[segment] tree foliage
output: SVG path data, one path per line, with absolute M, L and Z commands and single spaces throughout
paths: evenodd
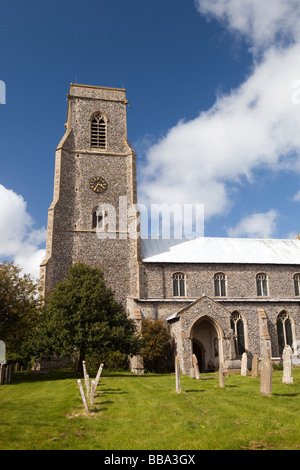
M 20 268 L 12 263 L 5 262 L 0 264 L 0 339 L 6 343 L 7 359 L 13 359 L 22 360 L 22 346 L 28 336 L 35 326 L 39 314 L 38 289 L 38 285 L 27 275 L 22 273 Z
M 55 354 L 61 357 L 68 357 L 76 355 L 78 359 L 79 367 L 88 354 L 104 354 L 110 351 L 119 351 L 126 354 L 136 354 L 140 346 L 140 341 L 136 334 L 134 321 L 128 318 L 124 307 L 115 300 L 113 292 L 106 286 L 101 269 L 88 266 L 82 263 L 77 263 L 70 268 L 66 281 L 57 284 L 51 296 L 47 301 L 39 322 L 37 332 L 32 340 L 32 345 L 34 345 L 35 355 L 45 358 Z
M 143 342 L 142 353 L 145 368 L 151 371 L 160 371 L 158 370 L 168 369 L 171 358 L 172 360 L 173 346 L 173 342 L 170 333 L 163 320 L 156 320 L 146 319 L 142 321 L 142 338 Z

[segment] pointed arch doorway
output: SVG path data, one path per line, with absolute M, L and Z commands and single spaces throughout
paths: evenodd
M 220 355 L 222 356 L 222 336 L 220 327 L 214 320 L 207 316 L 204 316 L 197 320 L 193 325 L 191 331 L 192 353 L 196 355 L 198 362 L 200 372 L 212 372 L 219 369 Z

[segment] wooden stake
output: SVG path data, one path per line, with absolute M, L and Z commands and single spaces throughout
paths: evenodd
M 96 389 L 95 384 L 96 384 L 95 380 L 92 380 L 91 386 L 90 401 L 90 405 L 93 405 L 94 403 L 94 401 L 95 387 Z
M 82 384 L 80 379 L 77 380 L 80 391 L 83 403 L 86 410 L 89 411 L 89 409 L 85 395 Z
M 101 364 L 98 370 L 95 381 L 95 391 L 96 389 L 101 375 L 104 365 L 105 364 Z
M 86 363 L 85 361 L 82 361 L 83 366 L 84 378 L 87 394 L 87 396 L 88 398 L 90 394 L 89 391 L 89 375 L 87 374 Z

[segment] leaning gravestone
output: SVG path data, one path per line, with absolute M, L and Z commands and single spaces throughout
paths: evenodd
M 200 373 L 199 369 L 198 362 L 197 358 L 195 354 L 193 354 L 192 359 L 195 372 L 195 378 L 198 380 L 200 380 Z
M 264 395 L 270 395 L 272 392 L 272 369 L 271 358 L 269 353 L 266 348 L 264 348 L 262 356 L 261 366 L 260 381 L 260 393 Z
M 291 347 L 288 345 L 284 347 L 283 354 L 283 375 L 282 382 L 288 384 L 289 384 L 293 383 L 292 370 L 292 351 Z

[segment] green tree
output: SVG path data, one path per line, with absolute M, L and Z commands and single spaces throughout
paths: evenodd
M 24 360 L 22 348 L 26 339 L 35 326 L 39 314 L 38 285 L 26 274 L 22 274 L 21 269 L 12 263 L 5 262 L 0 264 L 0 339 L 6 342 L 7 360 Z
M 88 355 L 98 354 L 103 355 L 109 351 L 118 351 L 129 355 L 138 353 L 140 346 L 140 341 L 136 333 L 134 321 L 129 319 L 123 306 L 115 300 L 113 292 L 106 286 L 101 268 L 94 268 L 81 263 L 77 263 L 70 268 L 66 281 L 57 284 L 53 292 L 46 303 L 38 324 L 38 329 L 31 341 L 36 356 L 45 358 L 55 354 L 61 357 L 77 357 L 77 372 L 81 372 L 82 362 Z
M 145 368 L 151 371 L 167 370 L 170 366 L 170 363 L 173 359 L 173 349 L 174 351 L 173 341 L 169 331 L 163 320 L 156 320 L 146 319 L 142 321 L 142 339 L 143 343 L 142 350 L 143 359 Z

